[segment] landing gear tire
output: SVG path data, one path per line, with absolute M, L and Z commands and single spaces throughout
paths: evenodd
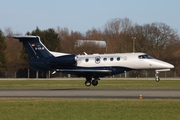
M 155 81 L 158 82 L 160 81 L 159 74 L 158 70 L 157 72 L 156 70 L 155 77 Z
M 91 81 L 85 81 L 85 85 L 88 87 L 91 86 Z
M 156 77 L 155 81 L 158 82 L 160 81 L 160 78 L 158 77 Z
M 98 85 L 98 81 L 96 80 L 92 80 L 92 84 L 93 86 L 97 86 Z

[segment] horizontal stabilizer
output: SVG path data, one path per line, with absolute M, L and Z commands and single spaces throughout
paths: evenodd
M 25 40 L 36 39 L 38 37 L 36 36 L 15 36 L 13 37 L 14 39 Z

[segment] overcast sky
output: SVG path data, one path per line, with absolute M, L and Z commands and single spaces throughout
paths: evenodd
M 98 28 L 102 29 L 103 27 L 109 20 L 117 18 L 129 18 L 132 22 L 137 24 L 142 25 L 147 23 L 150 24 L 154 22 L 160 22 L 164 23 L 168 25 L 172 28 L 180 33 L 180 0 L 0 0 L 0 29 L 4 31 L 4 29 L 8 27 L 12 28 L 13 32 L 16 32 L 24 34 L 28 31 L 32 32 L 31 31 L 36 29 L 37 26 L 39 29 L 44 30 L 50 28 L 57 28 L 58 26 L 62 28 L 66 27 L 70 30 L 77 31 L 84 33 L 88 30 L 94 28 Z

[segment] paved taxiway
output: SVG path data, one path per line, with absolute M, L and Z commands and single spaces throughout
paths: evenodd
M 10 97 L 31 98 L 139 98 L 141 94 L 143 97 L 144 98 L 180 98 L 180 89 L 0 89 L 0 97 Z

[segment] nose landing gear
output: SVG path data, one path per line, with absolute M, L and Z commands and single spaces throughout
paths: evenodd
M 159 75 L 159 71 L 156 70 L 155 73 L 156 71 L 155 76 L 155 81 L 158 82 L 160 81 Z
M 159 71 L 160 72 L 164 71 L 162 72 L 169 71 L 171 70 L 169 69 L 158 69 L 160 70 L 155 70 L 155 81 L 158 82 L 160 81 L 159 75 Z

